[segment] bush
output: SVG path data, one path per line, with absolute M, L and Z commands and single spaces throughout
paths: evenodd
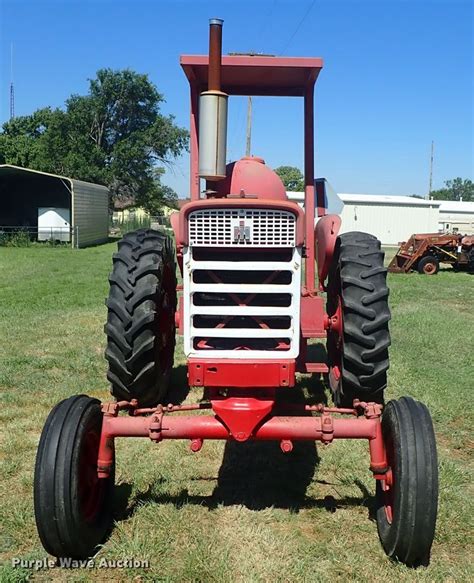
M 128 232 L 134 231 L 138 229 L 150 227 L 150 217 L 147 216 L 139 218 L 137 217 L 130 218 L 121 222 L 116 221 L 112 221 L 111 228 L 114 232 L 114 234 L 123 235 Z
M 0 232 L 0 246 L 11 247 L 30 247 L 32 243 L 29 233 L 27 231 L 19 230 L 18 231 L 8 232 Z

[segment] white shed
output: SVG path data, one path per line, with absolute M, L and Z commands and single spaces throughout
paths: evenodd
M 83 247 L 108 241 L 109 207 L 109 190 L 104 186 L 35 170 L 11 165 L 0 165 L 0 230 L 24 229 L 39 239 L 52 238 L 63 241 L 71 241 L 75 247 Z

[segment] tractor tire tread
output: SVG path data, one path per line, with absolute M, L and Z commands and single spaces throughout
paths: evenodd
M 38 533 L 43 546 L 48 553 L 56 557 L 67 557 L 75 559 L 82 559 L 92 555 L 108 533 L 112 522 L 112 510 L 114 470 L 108 479 L 107 486 L 102 505 L 98 510 L 93 522 L 84 518 L 76 490 L 81 467 L 80 460 L 80 444 L 87 434 L 89 428 L 94 426 L 99 432 L 102 418 L 99 401 L 84 395 L 77 395 L 66 399 L 57 404 L 49 414 L 42 432 L 36 458 L 34 481 L 34 505 L 35 517 Z
M 387 520 L 383 503 L 383 493 L 379 483 L 377 485 L 377 523 L 379 535 L 385 551 L 392 558 L 412 567 L 428 564 L 430 551 L 435 532 L 438 498 L 438 474 L 436 444 L 432 421 L 425 405 L 409 397 L 403 397 L 396 401 L 390 401 L 385 408 L 382 420 L 384 439 L 390 436 L 394 449 L 394 497 L 395 504 L 393 517 L 391 523 Z
M 159 324 L 158 301 L 161 290 L 164 271 L 172 272 L 173 284 L 173 311 L 176 307 L 176 287 L 174 253 L 168 236 L 163 233 L 149 229 L 141 229 L 127 234 L 118 242 L 118 250 L 113 257 L 113 271 L 109 278 L 110 286 L 109 298 L 106 303 L 108 310 L 108 319 L 105 329 L 108 340 L 105 354 L 109 365 L 108 378 L 113 396 L 119 400 L 136 398 L 143 407 L 157 404 L 166 391 L 167 380 L 163 376 L 156 358 L 157 329 Z
M 389 290 L 386 284 L 387 270 L 384 266 L 384 253 L 381 249 L 380 241 L 368 233 L 350 232 L 340 235 L 337 239 L 332 268 L 329 275 L 328 290 L 328 315 L 332 315 L 337 307 L 335 303 L 337 295 L 341 295 L 343 318 L 342 365 L 341 369 L 342 385 L 342 395 L 339 396 L 341 405 L 350 406 L 354 398 L 379 402 L 383 403 L 383 393 L 387 383 L 387 371 L 389 367 L 388 349 L 391 343 L 388 325 L 391 317 L 388 305 Z M 330 352 L 331 343 L 327 344 Z

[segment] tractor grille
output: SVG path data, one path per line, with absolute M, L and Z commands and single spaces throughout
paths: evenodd
M 191 245 L 184 249 L 183 265 L 184 303 L 184 344 L 186 357 L 249 359 L 297 358 L 299 350 L 301 262 L 301 248 L 276 248 L 224 246 L 217 248 L 213 246 L 204 247 Z
M 270 247 L 295 247 L 296 218 L 293 213 L 282 210 L 252 209 L 204 209 L 191 212 L 188 217 L 189 233 L 189 245 L 194 246 L 225 246 Z

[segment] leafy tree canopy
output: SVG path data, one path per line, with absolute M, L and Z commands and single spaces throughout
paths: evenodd
M 462 201 L 474 201 L 474 182 L 468 179 L 463 179 L 459 177 L 454 179 L 445 181 L 445 187 L 431 192 L 431 196 L 436 200 L 447 200 L 458 201 L 462 199 Z
M 284 183 L 286 190 L 291 191 L 304 191 L 304 177 L 302 173 L 298 168 L 290 166 L 281 166 L 277 168 L 276 167 L 275 171 Z
M 171 163 L 188 146 L 188 131 L 175 125 L 174 116 L 166 116 L 160 113 L 160 104 L 165 100 L 147 76 L 128 70 L 100 69 L 90 83 L 87 95 L 72 95 L 66 102 L 64 110 L 47 108 L 37 110 L 32 115 L 15 118 L 4 124 L 0 136 L 0 161 L 6 163 L 69 176 L 74 178 L 107 185 L 111 192 L 113 204 L 120 206 L 135 204 L 144 207 L 154 214 L 162 204 L 177 197 L 171 189 L 160 183 L 164 171 L 163 166 Z
M 141 205 L 153 216 L 160 215 L 162 212 L 162 206 L 164 204 L 172 208 L 177 208 L 178 204 L 178 197 L 175 191 L 170 187 L 161 183 L 161 178 L 165 171 L 165 168 L 161 167 L 154 168 L 152 179 L 146 193 L 141 200 Z

